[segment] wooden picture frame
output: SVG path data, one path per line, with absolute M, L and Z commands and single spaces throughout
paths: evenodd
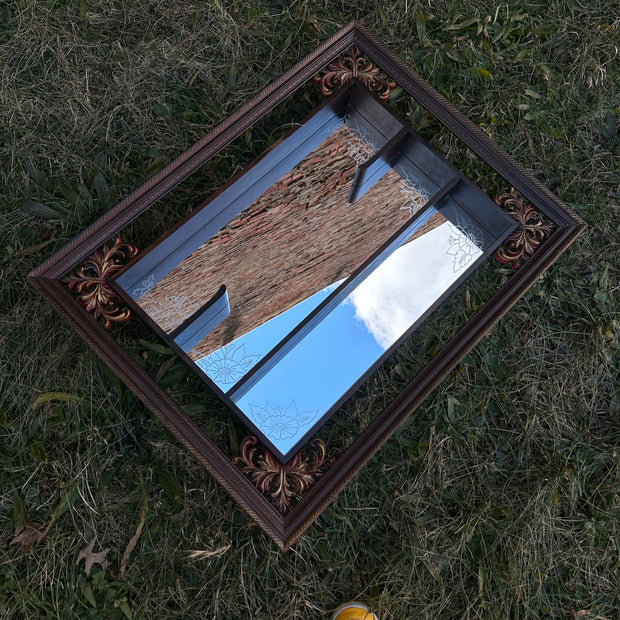
M 301 123 L 200 206 L 196 207 L 182 222 L 109 278 L 110 284 L 125 301 L 209 387 L 283 465 L 293 457 L 364 382 L 453 291 L 514 231 L 518 224 L 360 83 L 353 79 Z M 400 294 L 402 313 L 410 312 L 424 298 L 425 311 L 357 375 L 352 368 L 357 359 L 348 358 L 348 373 L 356 377 L 339 389 L 329 405 L 299 433 L 274 442 L 236 403 L 268 377 L 274 367 L 284 367 L 296 347 L 306 342 L 339 310 L 346 306 L 346 298 L 390 263 L 390 257 L 418 227 L 430 235 L 442 218 L 454 244 L 465 221 L 480 254 L 472 263 L 463 251 L 443 255 L 450 282 L 431 303 L 428 289 L 413 284 L 411 272 L 401 274 L 407 287 L 388 286 L 391 299 L 387 320 L 393 324 L 394 303 Z M 268 317 L 276 321 L 295 305 L 290 299 L 292 289 L 299 290 L 299 298 L 307 304 L 317 286 L 318 270 L 325 276 L 325 263 L 332 265 L 331 277 L 319 284 L 331 289 L 324 299 L 283 332 L 267 350 L 257 353 L 244 371 L 231 352 L 242 346 L 245 361 L 250 353 L 239 342 L 268 327 Z M 326 384 L 345 363 L 321 372 L 319 360 L 303 358 L 299 371 L 286 367 L 288 380 L 302 375 L 314 402 L 326 400 Z M 289 400 L 274 405 L 275 392 L 282 393 L 282 381 L 264 407 L 258 407 L 278 436 L 282 431 L 274 416 L 292 402 L 298 416 L 286 419 L 299 430 L 299 406 L 309 397 L 302 385 L 291 391 Z M 365 142 L 353 141 L 353 126 L 380 147 L 375 156 L 358 165 L 348 153 L 336 158 L 338 165 L 323 156 L 323 149 L 344 145 L 372 148 Z M 231 270 L 237 273 L 232 315 L 226 282 L 231 246 L 236 253 Z M 403 213 L 403 187 L 416 192 L 414 184 L 421 193 L 415 213 Z M 296 191 L 322 184 L 326 186 L 323 199 L 295 199 Z M 213 358 L 217 377 L 223 364 L 227 370 L 224 381 L 213 380 L 196 360 Z M 340 179 L 310 184 L 309 173 L 316 164 Z M 321 235 L 332 226 L 355 230 L 355 243 L 346 235 L 325 239 Z M 212 286 L 202 305 L 186 304 L 186 293 L 208 289 Z M 240 288 L 261 301 L 247 309 Z M 375 190 L 361 211 L 357 200 L 374 186 Z M 330 338 L 322 346 L 336 356 L 338 350 Z M 300 288 L 294 273 L 303 268 L 304 284 Z M 256 279 L 264 283 L 264 296 L 257 295 Z M 276 198 L 270 191 L 276 186 L 286 193 Z M 314 364 L 316 377 L 309 382 L 309 365 Z M 371 336 L 366 326 L 355 341 Z M 244 248 L 234 248 L 238 235 L 244 239 Z M 312 237 L 313 258 L 305 255 Z M 434 285 L 439 282 L 437 270 L 429 277 Z M 322 397 L 318 397 L 315 384 L 322 384 Z M 278 306 L 278 294 L 289 302 Z M 218 265 L 205 265 L 205 255 Z M 265 320 L 257 318 L 261 310 L 268 313 Z M 310 216 L 314 225 L 300 224 Z M 304 176 L 296 166 L 304 161 Z M 260 257 L 253 243 L 260 240 Z M 384 158 L 387 151 L 393 151 L 389 162 Z M 299 241 L 292 253 L 292 237 Z M 339 349 L 351 349 L 352 341 Z M 431 248 L 444 251 L 434 242 Z M 248 238 L 248 231 L 260 231 Z M 343 177 L 343 164 L 349 175 Z
M 558 257 L 585 225 L 570 210 L 489 139 L 487 135 L 469 120 L 358 22 L 351 22 L 335 34 L 156 174 L 29 274 L 30 281 L 111 369 L 209 471 L 236 501 L 283 550 L 289 548 L 401 424 L 501 317 Z M 457 137 L 553 224 L 544 242 L 415 377 L 313 484 L 290 510 L 283 513 L 256 488 L 249 477 L 184 413 L 182 409 L 80 303 L 63 280 L 67 273 L 93 254 L 121 230 L 302 85 L 310 80 L 353 46 Z

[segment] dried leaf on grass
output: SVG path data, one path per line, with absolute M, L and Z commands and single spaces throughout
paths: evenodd
M 30 521 L 26 521 L 13 539 L 10 544 L 16 544 L 21 543 L 22 547 L 22 554 L 26 554 L 30 552 L 35 545 L 45 538 L 55 521 L 71 507 L 79 496 L 76 483 L 68 490 L 59 504 L 56 508 L 48 525 L 43 529 L 41 525 L 35 523 Z M 20 497 L 16 496 L 14 507 L 14 519 L 17 526 L 21 520 L 25 518 L 25 508 Z
M 148 502 L 145 488 L 141 476 L 142 496 L 142 502 L 139 522 L 135 533 L 129 541 L 122 558 L 119 573 L 120 578 L 124 575 L 130 555 L 137 543 L 140 536 L 146 520 L 146 516 L 148 509 Z
M 95 539 L 94 537 L 90 542 L 88 546 L 84 548 L 80 551 L 76 560 L 76 566 L 83 558 L 85 561 L 85 572 L 88 577 L 94 564 L 100 564 L 104 569 L 108 567 L 108 562 L 106 558 L 109 549 L 100 552 L 94 553 L 93 550 Z
M 47 527 L 44 531 L 40 525 L 30 521 L 27 521 L 13 539 L 10 544 L 16 544 L 21 543 L 22 553 L 24 555 L 28 554 L 36 544 L 40 542 L 45 536 L 47 532 Z

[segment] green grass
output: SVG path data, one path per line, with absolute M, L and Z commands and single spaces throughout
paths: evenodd
M 619 275 L 620 117 L 617 6 L 607 0 L 494 3 L 488 0 L 367 2 L 195 1 L 16 0 L 0 4 L 0 549 L 0 618 L 326 618 L 337 603 L 355 598 L 367 602 L 385 618 L 618 618 L 620 614 L 620 506 Z M 281 553 L 198 464 L 109 372 L 26 282 L 27 272 L 330 34 L 357 17 L 589 223 L 587 231 L 506 316 L 392 438 L 289 552 Z M 191 205 L 190 190 L 204 196 L 274 138 L 265 123 L 174 200 L 164 204 L 159 218 L 131 230 L 149 240 Z M 25 556 L 10 541 L 26 520 L 51 526 L 45 539 Z M 95 535 L 95 551 L 109 549 L 107 569 L 95 565 L 89 577 L 75 559 Z M 369 388 L 368 398 L 379 403 L 399 379 L 396 372 Z M 440 134 L 429 132 L 446 155 L 464 163 L 468 155 Z M 120 575 L 121 558 L 142 517 L 145 524 L 124 575 Z M 403 100 L 401 110 L 417 123 L 429 120 Z M 143 347 L 148 363 L 163 364 Z M 485 176 L 474 161 L 470 174 Z

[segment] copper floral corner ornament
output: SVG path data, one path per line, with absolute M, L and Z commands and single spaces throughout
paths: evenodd
M 312 449 L 307 451 L 312 461 L 300 451 L 289 461 L 284 465 L 267 450 L 257 447 L 257 439 L 253 435 L 244 439 L 241 446 L 241 456 L 236 457 L 232 460 L 241 467 L 241 471 L 248 476 L 257 489 L 262 493 L 284 514 L 292 507 L 295 500 L 300 498 L 316 481 L 332 463 L 332 459 L 326 459 L 326 446 L 322 440 L 316 439 L 311 442 Z
M 117 236 L 112 246 L 105 245 L 99 250 L 90 255 L 76 270 L 62 280 L 75 293 L 80 304 L 100 322 L 106 330 L 110 330 L 114 323 L 126 323 L 131 317 L 131 313 L 108 283 L 108 278 L 121 268 L 138 253 L 138 247 L 122 242 L 122 237 Z
M 359 79 L 368 89 L 376 94 L 381 100 L 386 101 L 389 97 L 392 90 L 396 87 L 396 83 L 381 71 L 379 67 L 358 51 L 355 46 L 351 46 L 348 51 L 338 57 L 317 75 L 313 80 L 320 85 L 321 94 L 325 97 L 331 95 L 333 91 L 341 87 L 354 78 Z
M 543 241 L 549 237 L 556 227 L 552 223 L 544 221 L 540 213 L 530 204 L 517 194 L 513 188 L 511 191 L 500 194 L 494 198 L 495 202 L 507 212 L 518 224 L 517 228 L 513 231 L 496 251 L 494 255 L 497 260 L 510 266 L 513 270 L 517 270 L 538 248 Z

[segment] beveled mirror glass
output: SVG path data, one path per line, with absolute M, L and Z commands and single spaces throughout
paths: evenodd
M 517 223 L 448 163 L 361 83 L 353 81 L 212 197 L 186 221 L 115 277 L 114 285 L 123 296 L 153 322 L 162 335 L 281 460 L 285 463 L 413 329 L 514 229 Z

